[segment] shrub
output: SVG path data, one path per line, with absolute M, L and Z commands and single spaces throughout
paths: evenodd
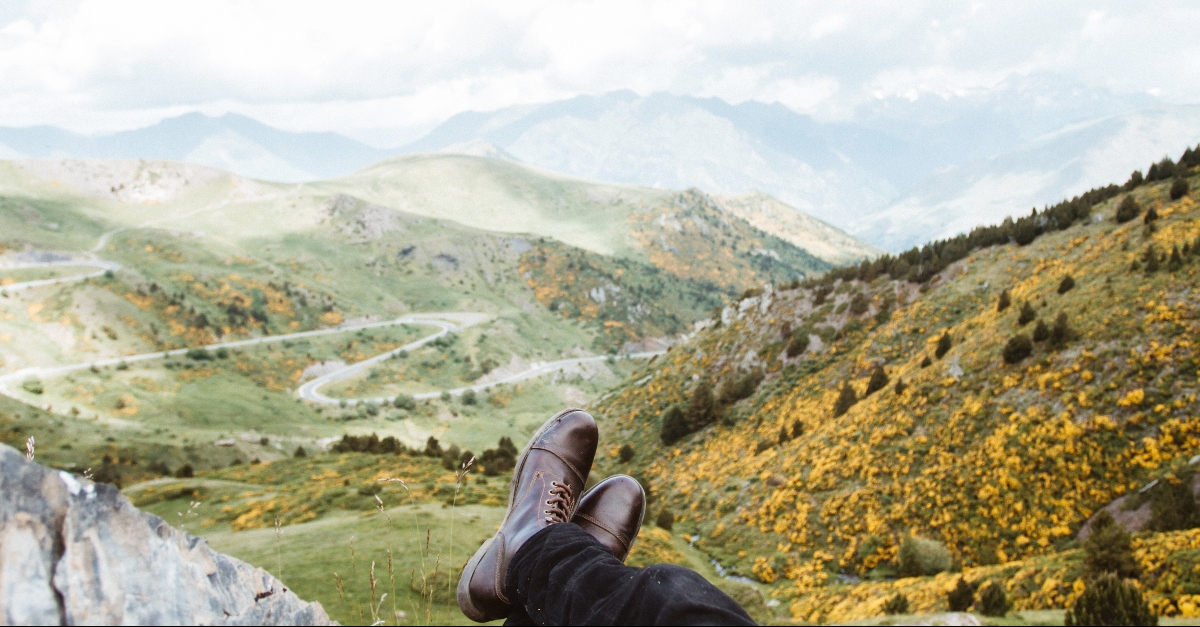
M 199 361 L 212 359 L 212 355 L 206 350 L 202 348 L 191 348 L 186 353 L 186 358 Z
M 302 458 L 307 457 L 307 452 L 302 446 L 298 446 L 295 450 L 294 457 L 298 458 Z
M 191 464 L 185 464 L 178 469 L 177 469 L 175 473 L 175 477 L 180 478 L 189 478 L 194 477 L 194 470 Z
M 163 476 L 168 476 L 172 474 L 170 469 L 165 462 L 156 459 L 147 466 L 150 471 Z
M 719 396 L 720 403 L 724 405 L 729 405 L 752 395 L 765 376 L 758 370 L 754 370 L 744 375 L 728 380 L 722 384 Z
M 1006 363 L 1011 364 L 1016 364 L 1028 357 L 1032 354 L 1033 345 L 1029 337 L 1023 334 L 1016 334 L 1007 341 L 1003 350 L 1003 358 Z
M 660 438 L 664 445 L 671 445 L 678 441 L 689 433 L 686 418 L 682 409 L 677 405 L 671 405 L 662 415 L 660 434 Z
M 778 442 L 781 446 L 791 439 L 789 432 L 786 425 L 781 425 L 778 440 Z
M 442 457 L 443 451 L 438 440 L 434 436 L 430 436 L 427 441 L 423 454 L 428 457 Z
M 952 340 L 948 332 L 944 332 L 937 342 L 935 350 L 935 358 L 940 359 L 949 351 L 952 346 Z
M 851 299 L 849 303 L 849 314 L 856 316 L 860 316 L 868 311 L 869 307 L 869 301 L 862 292 L 857 292 Z
M 468 389 L 463 392 L 461 399 L 464 405 L 475 405 L 477 401 L 477 395 L 474 389 Z
M 1075 287 L 1075 280 L 1069 275 L 1065 275 L 1061 281 L 1057 289 L 1058 294 L 1064 294 L 1069 291 Z
M 1091 522 L 1089 534 L 1084 541 L 1084 576 L 1093 579 L 1108 573 L 1113 573 L 1122 578 L 1138 578 L 1142 572 L 1140 566 L 1134 557 L 1129 533 L 1115 521 L 1110 512 L 1103 510 Z
M 635 456 L 635 450 L 628 444 L 623 444 L 619 450 L 619 457 L 622 463 L 629 463 Z
M 1130 195 L 1126 195 L 1119 205 L 1115 215 L 1116 222 L 1120 224 L 1131 221 L 1141 215 L 1141 208 L 1135 199 Z
M 950 612 L 964 612 L 968 611 L 974 601 L 975 587 L 968 583 L 964 578 L 960 576 L 954 588 L 948 592 L 948 608 Z
M 518 451 L 508 436 L 500 438 L 496 448 L 484 450 L 477 460 L 485 476 L 497 476 L 503 472 L 511 471 L 515 466 Z M 624 461 L 624 451 L 627 446 L 621 449 L 622 460 Z M 630 452 L 632 458 L 632 448 Z
M 883 610 L 887 615 L 906 614 L 909 608 L 909 604 L 907 598 L 903 593 L 897 592 L 884 603 Z
M 889 379 L 881 365 L 877 365 L 868 382 L 865 395 L 866 397 L 881 389 L 887 386 Z
M 1010 607 L 1006 592 L 1003 583 L 993 581 L 984 585 L 979 592 L 979 596 L 976 606 L 979 612 L 985 616 L 998 617 L 1006 615 Z
M 1032 334 L 1032 340 L 1035 342 L 1042 342 L 1049 338 L 1050 334 L 1050 330 L 1043 321 L 1039 317 Z
M 401 394 L 394 399 L 393 404 L 398 409 L 410 410 L 415 410 L 417 406 L 416 400 L 413 396 L 405 394 Z
M 1132 172 L 1130 179 L 1126 182 L 1124 186 L 1126 190 L 1131 190 L 1141 185 L 1144 181 L 1143 173 L 1139 170 L 1136 170 Z
M 932 361 L 928 355 L 924 355 L 922 359 L 919 363 L 919 367 L 923 369 L 931 365 Z
M 902 395 L 908 386 L 902 379 L 898 379 L 894 387 L 895 393 L 897 396 Z
M 21 384 L 22 389 L 32 394 L 39 395 L 44 394 L 44 387 L 41 381 L 36 379 L 28 379 Z
M 226 347 L 222 347 L 216 350 L 216 357 L 220 359 L 227 359 L 229 356 L 229 352 Z
M 1066 312 L 1060 312 L 1056 318 L 1055 325 L 1051 328 L 1047 342 L 1048 347 L 1055 350 L 1060 349 L 1065 346 L 1072 336 L 1071 330 L 1069 326 Z
M 1188 193 L 1189 189 L 1189 184 L 1185 178 L 1176 178 L 1173 182 L 1169 190 L 1169 196 L 1172 201 L 1178 200 Z
M 656 526 L 667 531 L 671 531 L 673 529 L 674 517 L 673 513 L 668 509 L 665 508 L 661 510 L 656 518 Z
M 796 330 L 792 335 L 786 348 L 786 353 L 789 358 L 793 358 L 801 354 L 806 351 L 809 345 L 810 341 L 809 335 L 806 328 Z
M 804 430 L 804 425 L 800 419 L 795 419 L 792 425 L 791 434 L 791 438 L 794 439 L 799 437 L 803 434 Z
M 1008 290 L 1003 290 L 1000 294 L 998 299 L 997 306 L 997 311 L 1002 312 L 1006 310 L 1011 304 L 1011 299 Z
M 1141 592 L 1133 585 L 1110 574 L 1091 581 L 1064 615 L 1064 625 L 1070 626 L 1083 625 L 1158 625 L 1158 619 L 1151 611 Z
M 716 417 L 716 411 L 713 392 L 710 384 L 705 380 L 701 380 L 694 389 L 686 411 L 687 425 L 689 433 L 700 429 L 714 421 Z
M 1172 477 L 1161 479 L 1151 492 L 1151 506 L 1152 516 L 1148 525 L 1150 529 L 1160 531 L 1172 531 L 1195 528 L 1200 525 L 1200 511 L 1197 507 L 1192 490 L 1192 474 L 1188 473 L 1179 478 Z
M 897 556 L 897 566 L 899 575 L 903 577 L 928 576 L 949 570 L 952 564 L 950 553 L 942 543 L 937 541 L 915 537 L 909 537 L 902 543 Z
M 833 411 L 834 417 L 838 417 L 846 413 L 858 400 L 855 392 L 849 381 L 845 381 L 843 385 L 834 406 Z
M 1035 311 L 1028 301 L 1023 304 L 1017 321 L 1018 325 L 1022 327 L 1032 321 L 1037 317 L 1036 311 Z
M 457 445 L 453 444 L 442 454 L 442 466 L 447 470 L 454 471 L 459 468 L 459 460 L 463 454 L 462 450 Z

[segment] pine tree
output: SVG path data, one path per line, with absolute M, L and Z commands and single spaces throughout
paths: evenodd
M 1022 327 L 1031 322 L 1038 316 L 1029 302 L 1025 302 L 1022 306 L 1018 319 L 1018 326 Z
M 1057 289 L 1058 294 L 1064 294 L 1074 288 L 1075 282 L 1071 275 L 1064 276 Z
M 1143 224 L 1150 224 L 1158 220 L 1159 216 L 1155 208 L 1151 207 L 1143 216 Z
M 1141 215 L 1141 208 L 1135 199 L 1130 195 L 1126 195 L 1119 205 L 1115 215 L 1116 223 L 1123 223 L 1128 222 Z
M 997 307 L 997 312 L 1002 312 L 1006 310 L 1010 305 L 1011 301 L 1009 293 L 1007 288 L 1000 293 L 998 300 Z
M 1007 614 L 1010 606 L 1004 584 L 996 581 L 990 581 L 979 590 L 979 598 L 976 606 L 982 615 L 994 617 L 1001 617 Z
M 1143 263 L 1146 274 L 1152 274 L 1158 271 L 1160 267 L 1160 261 L 1159 254 L 1156 247 L 1152 244 L 1147 247 L 1147 248 L 1143 255 Z
M 955 586 L 948 594 L 948 609 L 952 612 L 965 612 L 969 610 L 974 601 L 975 587 L 968 583 L 964 578 L 960 576 Z
M 1032 340 L 1035 342 L 1042 342 L 1048 339 L 1050 335 L 1050 330 L 1039 317 L 1032 334 Z
M 938 340 L 935 349 L 935 358 L 940 359 L 949 351 L 952 346 L 952 340 L 948 332 L 949 331 L 944 331 L 942 335 Z
M 1055 324 L 1051 329 L 1047 342 L 1047 346 L 1053 350 L 1062 349 L 1070 339 L 1072 334 L 1069 326 L 1066 312 L 1060 312 L 1056 318 Z
M 1064 625 L 1069 626 L 1098 625 L 1158 625 L 1158 619 L 1151 611 L 1141 592 L 1134 586 L 1111 574 L 1107 574 L 1087 584 L 1087 586 L 1064 615 Z
M 802 421 L 799 419 L 795 419 L 792 425 L 791 436 L 792 439 L 798 438 L 802 435 L 804 431 L 804 427 Z
M 716 417 L 715 404 L 711 386 L 707 380 L 702 380 L 696 385 L 686 411 L 687 424 L 689 432 L 694 432 L 706 426 L 714 421 Z
M 1141 185 L 1144 181 L 1143 173 L 1139 170 L 1136 170 L 1132 172 L 1129 180 L 1124 184 L 1124 189 L 1131 190 Z
M 877 365 L 873 371 L 866 388 L 865 396 L 868 396 L 888 385 L 889 379 L 881 365 Z
M 908 386 L 902 379 L 898 379 L 894 387 L 895 393 L 898 396 L 902 395 Z
M 1084 541 L 1084 576 L 1093 579 L 1111 573 L 1123 578 L 1139 578 L 1141 569 L 1133 554 L 1131 539 L 1129 533 L 1115 521 L 1110 512 L 1103 510 L 1091 522 L 1088 536 Z
M 922 359 L 919 363 L 919 367 L 923 369 L 931 365 L 932 361 L 928 355 L 924 355 Z
M 833 411 L 834 417 L 839 417 L 846 413 L 858 400 L 856 394 L 849 381 L 845 381 L 843 385 L 834 406 Z
M 1167 265 L 1167 270 L 1171 272 L 1175 272 L 1181 269 L 1183 265 L 1183 261 L 1178 248 L 1173 246 Z

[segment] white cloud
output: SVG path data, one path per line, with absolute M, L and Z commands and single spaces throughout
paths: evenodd
M 1185 2 L 1071 4 L 1032 2 L 964 5 L 923 2 L 870 3 L 686 1 L 635 2 L 630 0 L 421 3 L 363 0 L 335 3 L 275 0 L 168 3 L 155 0 L 29 0 L 3 6 L 0 22 L 0 125 L 57 124 L 84 131 L 115 130 L 189 110 L 236 110 L 290 129 L 332 129 L 361 136 L 382 129 L 420 129 L 465 109 L 487 109 L 618 89 L 712 95 L 736 102 L 753 99 L 781 104 L 823 118 L 844 118 L 870 98 L 963 97 L 987 92 L 1012 76 L 1046 71 L 1092 87 L 1144 94 L 1155 88 L 1169 102 L 1200 102 L 1200 45 L 1191 34 L 1200 29 L 1200 6 Z

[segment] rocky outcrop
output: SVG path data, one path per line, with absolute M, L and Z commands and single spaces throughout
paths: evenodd
M 28 461 L 23 454 L 0 443 L 0 623 L 9 625 L 44 624 L 269 625 L 273 624 L 328 625 L 332 623 L 319 603 L 304 602 L 267 572 L 210 549 L 204 540 L 170 527 L 164 520 L 137 510 L 118 490 Z

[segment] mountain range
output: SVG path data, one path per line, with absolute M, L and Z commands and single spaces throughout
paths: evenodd
M 983 95 L 951 98 L 878 99 L 857 108 L 851 121 L 819 121 L 781 105 L 750 101 L 732 105 L 719 99 L 663 94 L 643 96 L 625 91 L 455 115 L 412 144 L 391 149 L 375 147 L 332 133 L 289 133 L 233 113 L 214 118 L 195 113 L 169 119 L 151 127 L 91 138 L 52 127 L 0 128 L 0 158 L 41 157 L 140 158 L 194 162 L 261 179 L 294 182 L 341 177 L 398 154 L 444 152 L 506 159 L 581 178 L 669 189 L 698 188 L 708 193 L 740 195 L 759 191 L 882 249 L 899 250 L 1001 219 L 1128 175 L 1167 154 L 1175 154 L 1200 138 L 1200 106 L 1163 105 L 1146 96 L 1120 96 L 1067 83 L 1053 76 L 1036 75 L 1013 80 Z

